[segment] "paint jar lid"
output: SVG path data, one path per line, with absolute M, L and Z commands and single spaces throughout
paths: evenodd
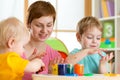
M 103 75 L 107 76 L 120 76 L 120 74 L 110 73 L 107 73 Z
M 86 73 L 88 74 L 84 74 L 84 76 L 93 76 L 93 74 L 91 73 Z

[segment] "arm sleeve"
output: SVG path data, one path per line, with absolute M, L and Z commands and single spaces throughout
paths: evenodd
M 80 50 L 76 48 L 70 52 L 70 54 L 74 54 L 80 51 Z
M 11 53 L 10 54 L 7 58 L 7 62 L 10 67 L 12 70 L 13 71 L 17 73 L 23 73 L 25 68 L 26 68 L 27 65 L 29 61 L 22 58 L 16 53 L 13 52 Z

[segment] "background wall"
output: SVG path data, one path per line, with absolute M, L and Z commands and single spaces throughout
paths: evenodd
M 0 0 L 0 21 L 3 19 L 7 18 L 11 16 L 14 16 L 21 20 L 23 23 L 24 21 L 24 11 L 23 13 L 24 9 L 24 0 Z

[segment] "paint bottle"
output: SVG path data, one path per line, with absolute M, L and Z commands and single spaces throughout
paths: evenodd
M 67 64 L 67 74 L 73 74 L 73 65 L 71 64 Z
M 53 66 L 52 64 L 52 74 L 57 75 L 58 75 L 58 64 L 54 64 Z
M 67 72 L 67 64 L 58 64 L 58 75 L 65 75 Z
M 74 67 L 74 73 L 80 75 L 78 76 L 82 76 L 84 73 L 84 65 L 82 64 L 75 64 Z

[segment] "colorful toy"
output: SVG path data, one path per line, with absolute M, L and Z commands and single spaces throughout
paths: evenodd
M 112 20 L 108 21 L 101 22 L 103 23 L 103 28 L 104 26 L 103 31 L 103 35 L 102 36 L 100 48 L 114 48 L 115 47 L 114 36 L 114 21 Z
M 66 46 L 60 39 L 51 37 L 50 38 L 46 40 L 46 43 L 52 47 L 53 49 L 64 52 L 64 53 L 68 54 L 69 52 Z
M 82 64 L 75 64 L 74 67 L 74 73 L 80 75 L 78 76 L 82 76 L 84 73 L 84 65 Z
M 93 76 L 95 74 L 89 73 L 88 74 L 84 74 L 84 76 Z
M 51 47 L 59 52 L 64 59 L 66 58 L 69 52 L 66 46 L 60 39 L 51 37 L 52 38 L 47 39 L 46 42 L 47 44 L 51 46 Z
M 107 73 L 103 75 L 113 77 L 117 76 L 120 76 L 120 74 L 111 73 Z
M 63 75 L 67 74 L 67 64 L 58 64 L 58 75 Z
M 54 64 L 53 66 L 52 64 L 52 74 L 57 75 L 58 75 L 58 64 Z
M 71 64 L 56 64 L 52 66 L 52 74 L 54 75 L 58 75 L 71 76 L 83 76 L 84 74 L 84 65 L 82 64 L 75 64 L 74 66 Z
M 73 72 L 74 66 L 71 64 L 67 64 L 67 74 L 73 74 Z

